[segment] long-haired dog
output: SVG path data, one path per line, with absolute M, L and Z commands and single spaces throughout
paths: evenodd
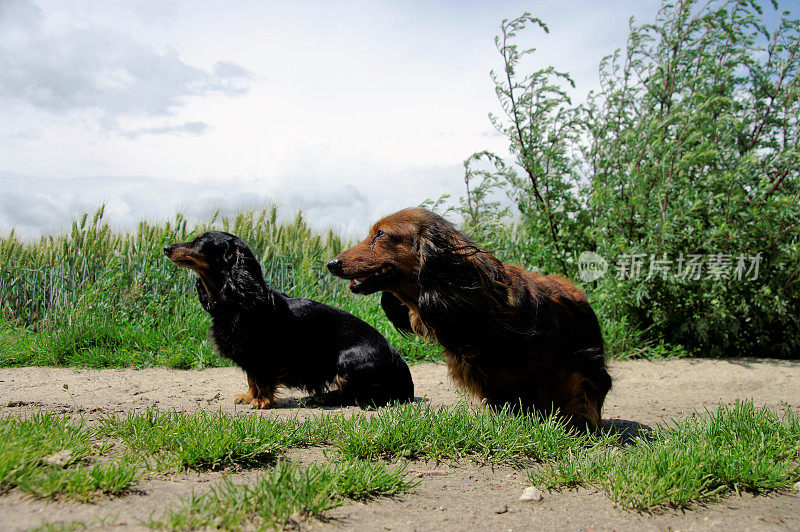
M 366 239 L 332 259 L 327 265 L 334 275 L 349 280 L 352 293 L 367 294 L 382 290 L 381 304 L 389 320 L 399 329 L 438 341 L 444 348 L 450 374 L 457 384 L 491 405 L 511 405 L 546 413 L 556 408 L 576 427 L 597 428 L 601 423 L 601 409 L 612 382 L 605 365 L 603 341 L 598 321 L 584 294 L 566 278 L 555 275 L 541 275 L 506 264 L 474 245 L 470 239 L 439 215 L 420 208 L 409 208 L 386 217 L 375 224 Z
M 165 246 L 164 253 L 174 264 L 194 270 L 197 274 L 196 289 L 202 306 L 212 317 L 211 335 L 219 353 L 244 369 L 247 375 L 248 391 L 235 397 L 235 403 L 249 403 L 255 408 L 267 408 L 274 404 L 278 386 L 301 388 L 319 399 L 335 383 L 339 393 L 331 392 L 340 403 L 354 402 L 362 407 L 381 406 L 394 401 L 409 401 L 413 399 L 413 384 L 408 366 L 390 343 L 377 331 L 365 322 L 347 312 L 307 299 L 289 297 L 267 287 L 258 261 L 245 243 L 233 234 L 213 231 L 202 234 L 191 241 Z

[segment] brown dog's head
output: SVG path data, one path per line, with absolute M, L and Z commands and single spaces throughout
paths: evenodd
M 335 276 L 351 281 L 349 287 L 354 294 L 369 294 L 378 291 L 388 291 L 407 298 L 415 298 L 418 291 L 419 274 L 423 264 L 439 240 L 447 240 L 449 246 L 472 245 L 447 220 L 436 214 L 421 208 L 408 208 L 387 216 L 373 225 L 366 239 L 340 254 L 326 264 L 328 268 Z
M 460 346 L 463 353 L 472 350 L 472 340 L 467 339 L 467 345 L 446 336 L 453 331 L 462 331 L 465 325 L 485 321 L 485 313 L 490 308 L 495 315 L 507 305 L 508 295 L 507 277 L 502 263 L 490 254 L 477 248 L 467 236 L 461 233 L 448 221 L 436 214 L 421 208 L 409 208 L 390 215 L 375 223 L 366 239 L 341 253 L 327 264 L 330 272 L 339 277 L 350 280 L 350 288 L 353 293 L 366 294 L 382 291 L 381 305 L 389 320 L 401 331 L 413 332 L 429 338 L 437 337 L 444 345 Z M 491 335 L 491 327 L 475 325 L 475 330 Z
M 359 294 L 368 294 L 384 290 L 397 290 L 417 277 L 419 269 L 419 238 L 422 227 L 439 216 L 419 208 L 408 208 L 387 216 L 373 225 L 365 239 L 328 262 L 327 267 L 333 275 L 350 281 L 350 291 Z

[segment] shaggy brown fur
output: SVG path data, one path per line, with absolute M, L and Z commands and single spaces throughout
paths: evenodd
M 381 303 L 388 318 L 401 330 L 414 333 L 439 342 L 444 348 L 450 374 L 457 384 L 493 406 L 508 404 L 547 413 L 556 407 L 575 426 L 600 427 L 603 401 L 611 386 L 611 379 L 605 367 L 603 344 L 599 323 L 584 294 L 566 278 L 556 275 L 542 275 L 503 263 L 489 253 L 480 249 L 442 217 L 423 209 L 411 208 L 390 215 L 376 223 L 365 240 L 340 254 L 327 264 L 334 275 L 351 280 L 350 287 L 353 293 L 365 294 L 382 291 Z

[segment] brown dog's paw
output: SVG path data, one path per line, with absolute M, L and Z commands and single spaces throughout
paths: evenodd
M 249 393 L 244 393 L 236 395 L 234 399 L 234 403 L 237 404 L 250 404 L 253 400 L 253 395 L 252 395 L 248 392 Z
M 270 408 L 274 405 L 274 401 L 269 398 L 253 398 L 250 404 L 253 409 L 265 409 Z

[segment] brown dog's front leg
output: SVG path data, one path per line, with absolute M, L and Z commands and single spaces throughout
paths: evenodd
M 256 383 L 257 393 L 250 403 L 251 407 L 255 409 L 265 409 L 274 406 L 275 402 L 276 387 L 273 385 L 265 385 Z
M 258 388 L 254 379 L 248 375 L 247 377 L 248 385 L 248 392 L 236 395 L 234 399 L 235 404 L 250 404 L 254 398 L 258 396 Z

